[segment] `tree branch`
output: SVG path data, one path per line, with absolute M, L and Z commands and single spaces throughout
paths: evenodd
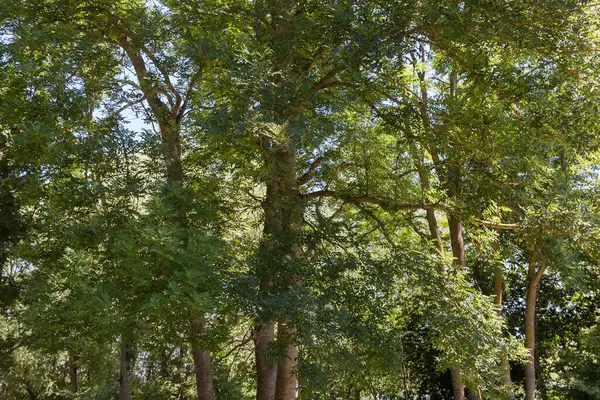
M 535 274 L 534 280 L 534 284 L 536 287 L 539 283 L 547 267 L 547 263 L 543 261 L 542 261 L 540 266 L 536 273 Z
M 146 95 L 144 93 L 141 97 L 133 101 L 127 103 L 119 108 L 113 112 L 113 114 L 115 117 L 128 108 L 136 104 L 138 104 L 142 102 L 146 99 Z
M 521 228 L 521 225 L 517 223 L 496 223 L 492 221 L 490 221 L 479 219 L 474 219 L 475 224 L 481 226 L 502 230 L 516 230 Z
M 156 57 L 145 45 L 142 49 L 147 56 L 152 62 L 157 69 L 162 75 L 165 83 L 171 92 L 175 97 L 175 104 L 173 108 L 174 113 L 175 111 L 176 113 L 180 106 L 182 101 L 181 96 L 171 81 L 170 77 L 167 71 L 161 66 L 159 61 Z
M 311 164 L 308 170 L 302 175 L 297 179 L 297 184 L 300 185 L 306 184 L 314 175 L 318 167 L 322 162 L 324 159 L 323 155 L 315 159 Z
M 193 74 L 188 83 L 187 89 L 183 99 L 183 102 L 179 110 L 177 117 L 178 121 L 181 121 L 187 109 L 188 105 L 193 89 L 198 81 L 203 72 L 203 68 L 201 67 Z
M 166 118 L 170 112 L 168 106 L 158 97 L 155 86 L 148 77 L 148 71 L 144 60 L 139 50 L 134 46 L 129 38 L 124 35 L 118 39 L 118 42 L 123 49 L 127 54 L 134 68 L 135 73 L 138 80 L 140 88 L 157 119 Z
M 314 198 L 333 197 L 355 205 L 366 204 L 372 204 L 380 206 L 384 210 L 392 212 L 414 210 L 423 210 L 436 208 L 434 204 L 417 203 L 413 204 L 399 204 L 375 197 L 369 196 L 350 196 L 329 190 L 320 190 L 318 191 L 312 192 L 302 195 L 306 199 Z

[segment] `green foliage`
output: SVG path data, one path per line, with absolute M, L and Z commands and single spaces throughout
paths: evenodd
M 548 270 L 541 281 L 537 312 L 537 386 L 543 399 L 598 398 L 598 197 L 597 6 L 575 1 L 508 2 L 370 1 L 97 1 L 3 0 L 0 19 L 0 397 L 10 399 L 112 399 L 119 393 L 119 342 L 133 346 L 131 397 L 170 399 L 195 397 L 192 345 L 211 354 L 215 392 L 218 399 L 251 399 L 255 393 L 253 330 L 256 324 L 286 320 L 293 333 L 269 343 L 268 360 L 282 362 L 288 343 L 299 345 L 298 373 L 301 399 L 450 398 L 452 385 L 447 369 L 459 365 L 465 385 L 485 398 L 502 399 L 512 390 L 499 364 L 510 359 L 514 385 L 521 385 L 526 352 L 521 344 L 528 261 L 534 250 Z M 452 260 L 460 243 L 447 220 L 460 221 L 465 266 Z M 494 279 L 504 270 L 504 301 L 499 307 Z M 202 333 L 192 332 L 193 322 L 202 322 Z

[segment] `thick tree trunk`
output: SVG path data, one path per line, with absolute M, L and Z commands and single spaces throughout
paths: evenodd
M 283 359 L 279 362 L 277 370 L 277 383 L 276 387 L 275 400 L 288 400 L 296 398 L 298 389 L 298 381 L 296 372 L 298 353 L 298 346 L 294 343 L 290 341 L 290 337 L 295 333 L 295 329 L 291 328 L 287 326 L 287 321 L 285 318 L 279 321 L 277 335 L 278 341 L 285 345 L 284 355 Z
M 120 347 L 120 375 L 119 384 L 120 382 L 119 400 L 131 400 L 131 365 L 133 357 L 133 351 L 131 343 L 122 337 Z
M 450 368 L 451 375 L 453 388 L 453 400 L 464 400 L 465 396 L 464 385 L 462 381 L 462 375 L 460 369 L 457 365 Z
M 267 293 L 275 285 L 276 265 L 278 260 L 274 260 L 280 247 L 279 240 L 283 227 L 282 218 L 280 184 L 274 167 L 272 165 L 266 190 L 266 197 L 262 205 L 264 214 L 263 239 L 259 251 L 261 255 L 261 261 L 256 272 L 262 292 Z M 275 325 L 273 312 L 269 309 L 265 315 L 259 315 L 255 324 L 255 360 L 257 387 L 256 400 L 274 400 L 277 376 L 277 363 L 273 361 L 273 355 L 268 354 L 270 344 L 275 340 Z M 265 138 L 261 144 L 263 149 L 267 165 L 273 164 L 266 152 L 270 150 L 270 140 Z
M 199 320 L 193 320 L 191 323 L 192 341 L 191 339 L 192 353 L 194 364 L 197 392 L 198 400 L 214 400 L 215 396 L 214 394 L 212 370 L 212 364 L 209 352 L 202 349 L 200 342 L 203 334 L 204 334 L 204 324 Z
M 275 400 L 275 395 L 277 368 L 277 363 L 272 361 L 268 354 L 268 346 L 274 339 L 274 328 L 275 324 L 272 321 L 265 324 L 257 324 L 254 333 L 257 386 L 256 400 Z
M 468 400 L 481 400 L 481 395 L 479 389 L 477 392 L 473 391 L 466 387 L 465 388 L 465 398 Z
M 534 356 L 535 340 L 535 316 L 536 296 L 537 288 L 532 286 L 530 283 L 527 286 L 525 318 L 525 337 L 526 347 L 528 350 L 528 361 L 525 366 L 525 384 L 526 400 L 534 400 L 535 398 L 536 385 L 535 374 Z
M 535 330 L 536 308 L 538 286 L 547 265 L 543 264 L 536 270 L 536 255 L 534 250 L 529 260 L 526 290 L 525 328 L 525 343 L 528 350 L 528 361 L 525 365 L 525 388 L 526 400 L 535 400 L 536 394 L 536 385 L 535 362 L 534 354 L 535 350 Z
M 285 291 L 298 282 L 299 278 L 296 271 L 288 264 L 300 256 L 298 247 L 295 243 L 296 234 L 301 224 L 302 208 L 297 192 L 296 163 L 296 153 L 291 143 L 276 143 L 263 136 L 261 143 L 263 154 L 269 173 L 266 184 L 267 192 L 263 207 L 265 219 L 263 244 L 260 249 L 265 263 L 258 272 L 262 290 L 268 290 L 276 284 L 280 290 Z M 260 347 L 256 348 L 257 388 L 257 399 L 264 399 L 291 400 L 295 399 L 298 384 L 296 375 L 298 352 L 297 346 L 291 338 L 295 331 L 290 326 L 287 315 L 272 315 L 278 314 L 276 310 L 265 316 L 259 316 L 256 325 L 261 331 L 266 326 L 269 330 L 255 344 Z M 271 330 L 274 322 L 268 318 L 279 319 L 277 340 L 284 344 L 284 351 L 277 363 L 276 371 L 265 357 L 265 351 L 272 339 Z

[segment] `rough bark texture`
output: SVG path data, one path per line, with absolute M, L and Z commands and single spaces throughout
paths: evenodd
M 196 380 L 197 394 L 199 400 L 214 400 L 215 397 L 213 385 L 212 366 L 210 355 L 208 351 L 203 350 L 200 343 L 202 336 L 204 333 L 204 324 L 199 320 L 193 320 L 191 323 L 192 338 L 191 342 L 192 346 L 192 355 L 194 363 L 194 367 Z
M 535 362 L 534 354 L 535 352 L 535 330 L 536 310 L 537 294 L 539 283 L 545 270 L 546 265 L 542 263 L 536 272 L 536 256 L 534 251 L 530 257 L 527 280 L 526 295 L 525 326 L 525 344 L 528 351 L 528 361 L 525 365 L 525 400 L 535 400 L 536 394 L 536 385 Z
M 119 384 L 120 382 L 119 400 L 131 400 L 131 364 L 133 357 L 133 350 L 130 342 L 122 338 L 120 346 L 120 375 Z

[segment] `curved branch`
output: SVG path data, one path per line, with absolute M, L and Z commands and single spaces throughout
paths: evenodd
M 323 155 L 315 159 L 311 164 L 308 170 L 302 175 L 297 179 L 297 184 L 300 185 L 306 184 L 314 175 L 318 167 L 322 162 L 324 159 Z

